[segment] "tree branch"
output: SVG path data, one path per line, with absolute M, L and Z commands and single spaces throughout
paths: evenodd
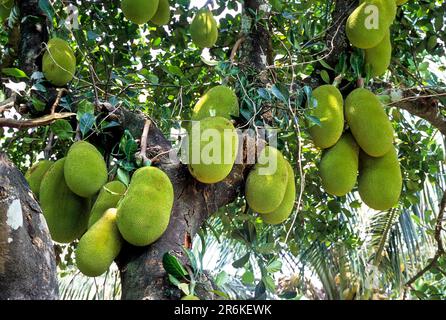
M 38 118 L 26 120 L 18 120 L 6 118 L 0 118 L 0 127 L 7 127 L 19 129 L 25 129 L 38 127 L 47 125 L 57 120 L 71 117 L 77 115 L 74 113 L 63 112 L 65 113 L 57 113 L 43 116 Z

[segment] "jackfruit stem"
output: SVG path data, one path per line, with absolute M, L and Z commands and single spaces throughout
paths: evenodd
M 144 128 L 143 131 L 141 138 L 141 147 L 140 156 L 143 160 L 144 165 L 145 164 L 150 162 L 151 163 L 150 159 L 148 159 L 147 154 L 147 141 L 148 135 L 150 128 L 151 124 L 151 120 L 147 119 L 145 122 Z
M 357 88 L 363 88 L 365 87 L 365 83 L 364 78 L 360 77 L 357 80 Z
M 338 74 L 340 75 L 336 76 L 332 84 L 334 87 L 338 88 L 339 84 L 341 83 L 343 78 L 343 74 Z

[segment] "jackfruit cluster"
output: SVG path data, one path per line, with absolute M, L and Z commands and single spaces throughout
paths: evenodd
M 8 18 L 12 9 L 14 5 L 14 0 L 0 0 L 0 21 L 4 20 Z
M 191 23 L 190 28 L 191 37 L 194 44 L 201 48 L 209 48 L 213 46 L 216 42 L 218 38 L 218 30 L 217 23 L 210 10 L 206 8 L 199 10 L 194 17 Z
M 173 187 L 169 178 L 162 170 L 154 167 L 144 167 L 137 170 L 133 175 L 126 194 L 117 207 L 117 225 L 122 236 L 129 243 L 136 246 L 146 246 L 156 241 L 166 231 L 169 221 L 174 199 L 174 192 Z
M 294 172 L 289 162 L 285 159 L 280 151 L 270 146 L 266 146 L 260 153 L 256 164 L 249 174 L 245 186 L 245 198 L 250 208 L 255 212 L 260 214 L 264 222 L 270 224 L 279 224 L 286 220 L 290 215 L 294 206 L 295 198 L 295 185 Z
M 239 117 L 239 104 L 238 99 L 235 93 L 232 89 L 227 86 L 219 85 L 212 88 L 205 93 L 199 100 L 195 106 L 192 112 L 192 120 L 200 120 L 207 117 L 213 117 L 217 116 L 222 117 L 229 119 L 232 117 Z
M 43 56 L 42 65 L 42 71 L 46 79 L 52 84 L 56 86 L 64 86 L 72 80 L 74 76 L 76 67 L 76 59 L 73 51 L 67 42 L 58 38 L 52 38 L 47 44 L 46 50 Z
M 362 0 L 359 5 L 351 14 L 347 20 L 346 27 L 346 33 L 349 40 L 354 46 L 365 50 L 365 67 L 369 70 L 372 77 L 378 77 L 383 75 L 390 65 L 392 49 L 390 34 L 390 27 L 395 18 L 397 5 L 399 0 Z
M 39 198 L 40 185 L 45 174 L 53 164 L 53 162 L 48 160 L 41 160 L 29 168 L 25 174 L 25 178 L 27 181 L 29 185 L 32 192 L 33 192 L 37 199 Z
M 332 98 L 332 104 L 343 106 L 343 110 L 349 130 L 343 133 L 339 140 L 335 140 L 326 123 L 333 123 L 340 117 L 333 112 L 313 112 L 315 117 L 327 117 L 322 119 L 318 130 L 327 130 L 325 134 L 321 134 L 324 142 L 331 138 L 330 147 L 323 150 L 321 159 L 318 167 L 322 186 L 327 193 L 334 196 L 343 196 L 352 191 L 358 181 L 359 194 L 364 202 L 371 208 L 378 210 L 386 210 L 396 205 L 399 199 L 402 183 L 400 167 L 393 143 L 394 131 L 391 123 L 379 99 L 370 90 L 359 88 L 352 91 L 347 97 L 343 105 L 342 97 Z M 324 85 L 323 90 L 315 89 L 316 99 L 319 103 L 319 107 L 327 107 L 329 100 L 330 92 L 336 92 Z M 313 127 L 309 130 L 316 146 L 323 148 L 318 136 L 310 132 Z
M 214 117 L 207 117 L 198 121 L 193 121 L 189 130 L 187 162 L 190 173 L 197 180 L 203 183 L 210 184 L 216 183 L 225 179 L 231 171 L 235 162 L 238 153 L 239 141 L 237 132 L 230 120 L 219 116 Z
M 168 24 L 171 16 L 169 0 L 122 0 L 121 5 L 121 9 L 125 17 L 130 21 L 134 23 L 139 25 L 144 24 L 150 21 L 156 25 L 160 26 Z

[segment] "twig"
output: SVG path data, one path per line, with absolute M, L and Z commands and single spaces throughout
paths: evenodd
M 92 65 L 89 66 L 89 67 L 91 79 L 93 84 L 94 93 L 95 97 L 95 106 L 98 106 L 99 104 L 99 100 L 98 91 L 96 86 L 96 82 L 94 76 L 95 75 L 94 70 Z
M 48 141 L 45 148 L 44 149 L 44 156 L 45 160 L 49 160 L 50 156 L 50 153 L 53 146 L 52 144 L 54 139 L 54 133 L 51 131 L 49 135 Z
M 0 103 L 0 113 L 2 113 L 8 109 L 12 108 L 14 105 L 16 100 L 16 96 L 14 93 L 11 97 L 1 102 Z
M 232 49 L 230 55 L 230 57 L 231 65 L 232 63 L 233 65 L 235 56 L 241 45 L 245 39 L 244 35 L 237 40 Z
M 49 114 L 53 115 L 55 112 L 56 107 L 59 105 L 61 99 L 63 94 L 67 92 L 67 89 L 63 88 L 61 89 L 59 89 L 58 92 L 56 99 L 53 104 L 51 108 L 51 113 Z
M 143 160 L 144 163 L 148 161 L 150 161 L 149 160 L 146 154 L 147 152 L 147 140 L 150 127 L 151 123 L 151 120 L 146 119 L 141 139 L 141 148 L 140 155 Z
M 62 119 L 77 115 L 74 113 L 63 112 L 65 113 L 56 113 L 51 115 L 47 115 L 35 119 L 25 120 L 18 120 L 6 118 L 0 118 L 0 127 L 7 127 L 21 129 L 33 128 L 42 126 L 50 124 L 55 121 L 61 119 Z

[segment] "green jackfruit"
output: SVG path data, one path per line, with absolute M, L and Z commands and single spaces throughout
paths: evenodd
M 355 139 L 360 147 L 371 156 L 378 157 L 382 156 L 388 152 L 392 147 L 394 131 L 390 121 L 380 101 L 373 93 L 366 89 L 358 88 L 350 93 L 345 102 L 345 112 L 347 122 Z
M 180 299 L 183 300 L 200 300 L 197 296 L 193 295 L 187 295 L 185 296 L 184 296 Z
M 90 208 L 90 203 L 89 199 L 82 198 L 73 193 L 67 185 L 64 178 L 64 172 L 65 158 L 62 158 L 53 164 L 44 176 L 40 188 L 40 201 L 41 207 L 50 231 L 51 236 L 53 240 L 62 243 L 69 243 L 81 236 L 87 228 Z
M 106 210 L 110 208 L 116 208 L 118 203 L 122 198 L 126 190 L 126 186 L 122 182 L 118 181 L 111 181 L 106 184 L 102 187 L 98 196 L 92 208 L 90 215 L 88 226 L 90 228 L 95 222 L 99 220 Z
M 152 20 L 150 21 L 159 26 L 168 24 L 170 20 L 171 11 L 170 10 L 169 0 L 159 0 L 159 4 L 157 10 L 155 14 L 151 19 Z
M 279 224 L 287 220 L 291 213 L 294 207 L 296 196 L 295 178 L 293 169 L 288 161 L 285 161 L 288 172 L 287 187 L 282 201 L 278 208 L 271 212 L 266 214 L 262 214 L 262 218 L 265 223 L 272 224 Z
M 87 142 L 83 141 L 78 141 L 71 146 L 66 157 L 65 168 L 65 179 L 67 184 L 73 192 L 82 197 L 90 197 L 97 193 L 107 181 L 108 177 L 105 161 L 100 153 L 94 146 Z
M 396 151 L 393 145 L 390 151 L 382 157 L 376 158 L 370 156 L 363 152 L 360 153 L 360 163 L 358 184 L 360 197 L 369 207 L 378 210 L 388 210 L 397 204 L 399 199 L 402 187 L 402 179 L 401 170 Z
M 199 100 L 193 109 L 192 120 L 200 120 L 207 117 L 214 116 L 218 116 L 230 119 L 232 115 L 234 117 L 239 117 L 239 103 L 237 97 L 235 93 L 232 89 L 224 85 L 220 85 L 212 88 L 203 95 Z
M 370 67 L 372 77 L 378 77 L 383 75 L 389 67 L 391 60 L 392 49 L 390 37 L 390 32 L 388 31 L 383 39 L 376 47 L 365 50 L 365 60 L 366 64 Z
M 287 162 L 284 158 L 280 151 L 270 146 L 266 146 L 259 154 L 258 162 L 251 171 L 248 176 L 245 187 L 245 196 L 248 204 L 256 213 L 265 214 L 272 212 L 278 208 L 282 202 L 287 188 L 288 176 Z
M 122 246 L 122 239 L 116 224 L 116 208 L 110 208 L 103 215 L 81 238 L 75 252 L 76 264 L 78 268 L 83 274 L 91 277 L 95 277 L 100 275 L 107 271 L 115 258 L 116 258 L 120 251 Z
M 233 125 L 228 119 L 221 117 L 209 117 L 192 123 L 191 133 L 189 137 L 189 146 L 188 165 L 191 175 L 200 182 L 210 184 L 219 182 L 225 179 L 231 171 L 235 162 L 238 150 L 238 135 Z
M 347 19 L 346 28 L 346 33 L 349 40 L 353 46 L 363 49 L 366 49 L 374 47 L 380 43 L 384 37 L 389 27 L 393 21 L 392 14 L 389 9 L 391 6 L 385 2 L 389 0 L 368 0 L 359 5 L 351 14 Z
M 205 8 L 198 11 L 193 20 L 190 26 L 190 31 L 193 42 L 200 48 L 209 48 L 213 46 L 216 42 L 218 37 L 218 32 L 217 23 L 209 9 Z
M 174 190 L 169 178 L 164 172 L 157 168 L 153 167 L 144 167 L 137 170 L 132 177 L 130 185 L 125 196 L 119 204 L 117 214 L 117 221 L 118 227 L 124 239 L 131 244 L 137 246 L 146 246 L 156 241 L 165 231 L 169 222 L 174 199 Z
M 408 2 L 408 0 L 396 0 L 396 5 L 400 6 Z
M 0 1 L 0 21 L 3 20 L 7 19 L 9 16 L 13 6 L 14 6 L 14 0 L 2 0 L 4 1 Z
M 146 23 L 154 16 L 157 11 L 159 3 L 159 0 L 122 0 L 121 5 L 121 9 L 123 12 L 125 17 L 132 22 L 136 24 L 142 24 Z
M 43 177 L 48 170 L 53 164 L 53 162 L 48 160 L 41 160 L 33 165 L 25 174 L 25 177 L 30 187 L 31 191 L 35 194 L 37 198 L 39 197 L 39 193 L 40 187 Z
M 320 148 L 328 148 L 334 145 L 338 141 L 342 134 L 344 126 L 343 98 L 339 90 L 335 86 L 329 85 L 324 85 L 317 88 L 313 91 L 313 96 L 317 103 L 316 107 L 311 112 L 312 115 L 320 120 L 320 125 L 314 125 L 309 128 L 309 132 L 316 146 Z
M 53 38 L 48 42 L 46 51 L 44 54 L 42 62 L 42 70 L 45 77 L 49 82 L 56 86 L 64 86 L 73 79 L 76 67 L 76 59 L 73 51 L 67 42 L 58 38 Z
M 326 192 L 332 195 L 339 196 L 343 196 L 352 190 L 356 184 L 358 173 L 358 166 L 359 148 L 353 137 L 350 133 L 346 133 L 341 138 L 334 146 L 323 153 L 321 161 L 319 165 L 319 169 L 323 187 Z

